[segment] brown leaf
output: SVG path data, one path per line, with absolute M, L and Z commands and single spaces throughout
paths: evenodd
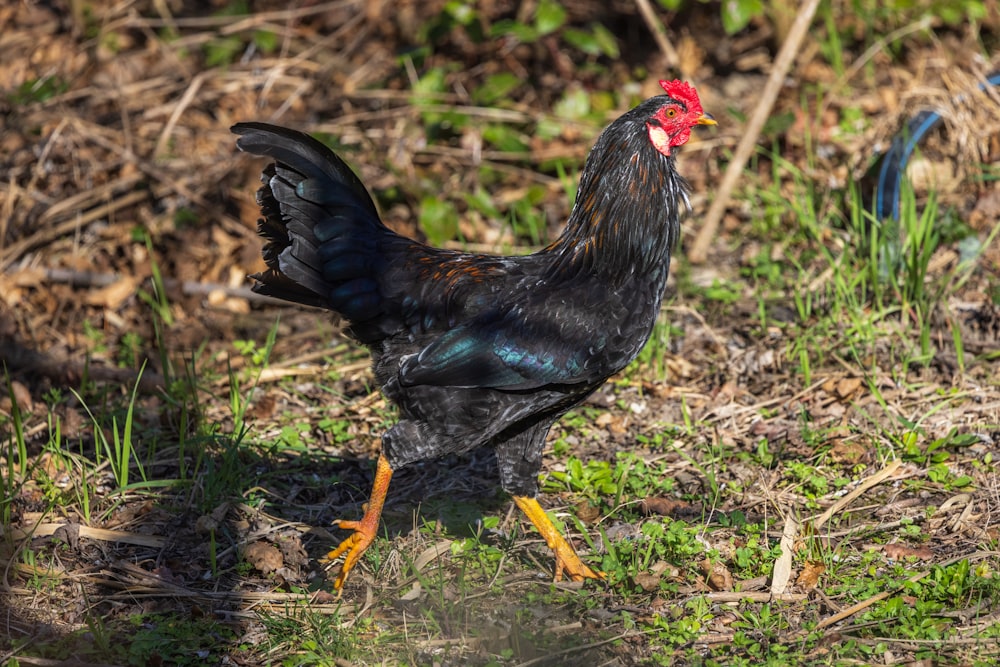
M 118 310 L 125 301 L 133 296 L 136 292 L 137 282 L 134 277 L 126 276 L 105 287 L 88 291 L 84 299 L 87 304 L 97 306 L 102 306 L 110 310 Z
M 830 455 L 833 462 L 840 464 L 852 465 L 861 462 L 868 452 L 868 448 L 863 444 L 856 440 L 850 440 L 838 438 L 834 441 L 830 451 Z
M 689 507 L 689 503 L 679 500 L 662 497 L 648 497 L 639 502 L 639 508 L 644 514 L 649 515 L 653 514 L 665 516 L 670 516 L 674 514 L 679 510 Z
M 929 560 L 933 558 L 934 554 L 932 550 L 926 546 L 918 547 L 912 547 L 899 543 L 892 543 L 884 546 L 883 550 L 887 558 L 891 560 L 902 560 L 908 557 L 913 557 L 922 560 Z
M 667 355 L 664 359 L 664 365 L 670 376 L 674 378 L 688 378 L 693 377 L 697 369 L 695 365 L 683 357 L 676 355 Z
M 705 559 L 699 563 L 699 567 L 705 577 L 706 582 L 713 590 L 720 591 L 730 591 L 733 587 L 733 578 L 727 567 L 721 563 L 714 563 L 709 559 Z
M 838 381 L 835 388 L 835 392 L 840 399 L 845 400 L 851 397 L 858 391 L 861 386 L 862 381 L 860 378 L 848 377 Z
M 52 539 L 57 540 L 69 545 L 71 549 L 77 549 L 79 543 L 80 525 L 75 523 L 68 523 L 60 526 L 53 532 Z
M 256 398 L 247 412 L 248 416 L 254 420 L 267 421 L 274 415 L 277 405 L 277 400 L 273 393 L 268 392 Z
M 25 413 L 30 413 L 33 408 L 33 402 L 31 394 L 25 385 L 15 380 L 10 383 L 9 387 L 6 386 L 0 389 L 0 410 L 9 413 L 13 407 L 10 396 L 12 394 L 20 412 Z
M 314 604 L 330 604 L 337 601 L 338 597 L 332 593 L 323 589 L 320 589 L 313 594 L 313 598 L 312 600 Z
M 218 528 L 219 522 L 209 515 L 200 515 L 196 521 L 195 528 L 196 533 L 203 534 L 210 533 Z
M 277 540 L 277 544 L 281 551 L 284 559 L 288 566 L 296 566 L 300 567 L 308 563 L 309 557 L 300 539 L 296 534 L 282 537 Z
M 178 577 L 168 565 L 163 564 L 158 567 L 152 569 L 151 572 L 164 582 L 183 585 L 184 581 L 183 577 Z
M 825 572 L 825 565 L 818 561 L 807 561 L 805 566 L 796 579 L 796 584 L 801 590 L 806 591 L 810 590 L 816 587 L 818 583 L 819 576 Z
M 585 503 L 580 505 L 576 506 L 575 511 L 576 515 L 584 524 L 589 524 L 593 523 L 599 519 L 601 514 L 599 508 L 588 503 Z
M 595 420 L 595 425 L 606 429 L 615 434 L 622 434 L 627 432 L 627 416 L 620 413 L 602 412 Z
M 661 575 L 647 572 L 643 572 L 635 575 L 634 582 L 647 592 L 659 589 L 661 579 Z
M 261 573 L 266 574 L 276 571 L 283 566 L 283 558 L 281 552 L 274 546 L 265 542 L 255 542 L 248 545 L 243 552 L 243 559 L 250 564 Z
M 987 229 L 987 224 L 991 228 L 997 219 L 1000 219 L 1000 190 L 994 190 L 979 198 L 973 210 L 969 215 L 969 223 L 975 229 Z

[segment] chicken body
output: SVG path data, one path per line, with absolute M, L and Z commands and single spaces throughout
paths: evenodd
M 373 538 L 391 471 L 411 463 L 488 445 L 496 449 L 503 489 L 512 494 L 557 553 L 557 577 L 563 569 L 574 579 L 599 576 L 579 560 L 534 501 L 544 442 L 552 423 L 634 359 L 649 337 L 658 312 L 686 198 L 686 185 L 675 169 L 672 148 L 686 142 L 692 125 L 715 122 L 703 113 L 694 90 L 682 83 L 663 84 L 670 94 L 649 99 L 615 121 L 601 134 L 582 173 L 576 203 L 561 237 L 537 253 L 515 258 L 436 249 L 402 236 L 385 227 L 363 185 L 337 156 L 306 134 L 255 122 L 234 125 L 241 150 L 277 159 L 264 172 L 258 198 L 263 214 L 258 230 L 268 241 L 263 252 L 269 270 L 256 276 L 255 291 L 335 311 L 348 321 L 348 333 L 372 352 L 374 376 L 386 397 L 399 407 L 399 422 L 385 433 L 371 506 L 362 522 L 339 522 L 356 533 L 330 555 L 348 554 L 336 588 Z

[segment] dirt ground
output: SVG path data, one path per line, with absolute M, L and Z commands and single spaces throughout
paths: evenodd
M 546 137 L 529 134 L 540 117 L 554 117 L 570 91 L 630 90 L 637 97 L 657 94 L 656 80 L 679 73 L 696 83 L 705 107 L 721 120 L 717 132 L 696 135 L 679 165 L 694 193 L 683 246 L 690 245 L 768 73 L 785 24 L 760 19 L 732 37 L 723 32 L 716 5 L 689 2 L 681 12 L 663 13 L 679 62 L 669 63 L 633 3 L 572 3 L 567 22 L 584 28 L 598 22 L 619 39 L 619 57 L 569 51 L 552 39 L 473 41 L 466 30 L 434 23 L 444 3 L 254 2 L 251 13 L 233 14 L 226 3 L 139 2 L 8 3 L 0 7 L 0 332 L 0 353 L 14 398 L 0 398 L 5 441 L 16 400 L 29 453 L 50 479 L 74 476 L 50 452 L 49 405 L 60 420 L 61 441 L 93 458 L 94 426 L 71 390 L 81 392 L 92 409 L 116 410 L 137 386 L 136 424 L 163 448 L 144 472 L 147 479 L 178 479 L 177 447 L 206 447 L 220 470 L 232 462 L 212 443 L 242 426 L 230 396 L 231 376 L 248 402 L 249 441 L 294 446 L 242 448 L 232 455 L 258 485 L 240 489 L 244 503 L 194 484 L 157 501 L 140 492 L 109 501 L 112 479 L 95 484 L 99 515 L 87 523 L 78 504 L 50 512 L 53 489 L 29 483 L 12 502 L 8 538 L 31 530 L 36 548 L 60 530 L 59 582 L 43 590 L 27 585 L 32 569 L 15 557 L 4 570 L 3 617 L 11 652 L 80 631 L 95 606 L 107 618 L 169 612 L 223 619 L 238 636 L 226 664 L 254 664 L 235 644 L 255 646 L 264 631 L 254 610 L 292 598 L 294 587 L 314 589 L 313 608 L 390 625 L 419 609 L 402 588 L 389 593 L 366 571 L 337 607 L 321 557 L 336 539 L 329 520 L 356 514 L 367 492 L 379 434 L 393 416 L 372 387 L 365 354 L 341 337 L 336 320 L 250 294 L 247 275 L 262 269 L 254 198 L 263 162 L 237 153 L 230 125 L 261 119 L 318 133 L 333 140 L 375 195 L 389 225 L 415 237 L 426 233 L 417 223 L 426 197 L 446 192 L 460 214 L 450 245 L 500 252 L 538 242 L 452 193 L 485 192 L 502 215 L 531 193 L 549 239 L 567 217 L 570 201 L 552 163 L 580 164 L 601 125 L 571 116 Z M 958 464 L 968 470 L 1000 447 L 1000 244 L 994 241 L 933 328 L 934 360 L 925 366 L 893 367 L 898 350 L 873 348 L 869 359 L 842 359 L 834 347 L 806 382 L 788 355 L 788 331 L 760 326 L 762 308 L 776 319 L 795 316 L 792 294 L 757 294 L 747 282 L 765 241 L 755 227 L 769 203 L 743 196 L 774 181 L 773 161 L 763 151 L 755 156 L 703 264 L 675 263 L 667 318 L 675 330 L 655 371 L 600 391 L 587 405 L 601 409 L 587 430 L 555 429 L 580 460 L 609 460 L 644 435 L 690 420 L 699 426 L 684 447 L 754 452 L 762 438 L 781 444 L 780 459 L 812 459 L 816 441 L 799 416 L 806 412 L 839 464 L 883 469 L 862 433 L 918 423 L 928 441 L 959 431 L 978 435 Z M 978 26 L 942 24 L 870 54 L 861 52 L 866 25 L 858 18 L 839 73 L 819 43 L 807 41 L 788 76 L 760 145 L 774 148 L 823 194 L 860 181 L 874 158 L 916 109 L 945 108 L 944 129 L 929 139 L 917 170 L 935 183 L 941 200 L 985 240 L 1000 218 L 1000 192 L 992 166 L 1000 152 L 1000 105 L 956 106 L 951 99 L 997 67 L 980 55 L 996 44 L 1000 20 L 992 14 Z M 502 515 L 508 509 L 488 452 L 406 469 L 396 477 L 384 520 L 394 547 L 381 553 L 379 580 L 392 581 L 400 553 L 432 561 L 467 524 L 468 513 Z M 977 492 L 943 515 L 927 546 L 939 562 L 996 541 L 997 480 L 977 477 Z M 718 481 L 747 483 L 722 509 L 760 517 L 783 505 L 803 507 L 806 499 L 772 470 L 732 461 Z M 477 636 L 473 655 L 497 654 L 515 632 L 500 601 L 440 632 L 441 640 Z M 478 119 L 520 127 L 524 150 L 499 150 L 474 123 L 441 137 L 430 131 L 426 115 L 460 109 Z M 891 470 L 897 491 L 882 497 L 885 522 L 899 520 L 904 502 L 939 506 L 958 495 L 940 488 L 907 495 L 904 481 L 920 471 L 910 462 Z M 621 604 L 608 596 L 588 619 L 553 611 L 547 621 L 596 636 L 616 627 L 600 614 Z M 605 664 L 641 664 L 648 646 L 638 638 L 626 646 L 594 648 Z M 706 483 L 674 450 L 663 451 L 683 492 L 697 495 Z M 260 350 L 277 318 L 277 340 L 265 370 L 233 346 L 243 340 Z M 228 574 L 219 582 L 208 577 L 208 525 L 229 531 L 213 557 Z M 518 79 L 499 103 L 483 91 L 483 83 L 506 72 Z M 935 255 L 931 273 L 952 270 L 963 252 L 956 241 Z M 479 12 L 490 20 L 517 15 L 520 2 L 482 2 Z M 705 301 L 697 295 L 717 283 L 745 285 L 730 301 Z M 524 568 L 510 577 L 508 602 L 539 584 Z M 169 382 L 191 382 L 195 399 L 180 408 L 168 399 Z M 411 90 L 437 67 L 445 85 L 416 100 Z M 778 244 L 768 248 L 774 265 L 789 268 L 803 260 Z M 417 514 L 440 522 L 440 540 L 414 529 Z M 968 363 L 959 364 L 950 327 L 957 321 Z M 519 646 L 521 664 L 545 654 L 542 647 Z M 347 431 L 302 426 L 343 419 Z M 546 470 L 564 470 L 564 458 L 548 453 Z M 416 655 L 433 655 L 436 639 L 425 639 Z M 797 225 L 790 210 L 774 224 Z M 608 120 L 627 107 L 608 103 Z M 790 194 L 792 179 L 773 190 Z

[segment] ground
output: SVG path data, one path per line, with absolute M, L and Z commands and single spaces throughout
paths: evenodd
M 1000 99 L 984 78 L 994 70 L 1000 19 L 993 4 L 955 3 L 822 3 L 701 262 L 688 257 L 795 17 L 796 4 L 664 2 L 644 18 L 644 2 L 214 3 L 80 1 L 61 3 L 14 2 L 0 11 L 0 356 L 6 369 L 0 407 L 0 509 L 3 519 L 0 659 L 5 665 L 332 664 L 498 665 L 779 664 L 992 664 L 1000 653 L 997 450 L 1000 445 L 1000 189 Z M 380 536 L 337 599 L 325 553 L 342 537 L 330 521 L 361 516 L 381 433 L 395 416 L 372 386 L 366 353 L 345 339 L 335 318 L 253 295 L 247 275 L 262 269 L 254 194 L 264 162 L 236 152 L 230 125 L 258 119 L 307 130 L 331 144 L 359 172 L 392 227 L 435 244 L 499 253 L 526 252 L 557 234 L 570 208 L 576 173 L 600 128 L 674 76 L 691 80 L 720 126 L 698 131 L 678 161 L 693 194 L 661 321 L 641 359 L 554 427 L 545 458 L 542 503 L 606 582 L 552 584 L 552 555 L 502 493 L 490 452 L 413 465 L 394 476 Z M 911 116 L 930 107 L 944 116 L 913 160 L 899 224 L 861 214 L 873 190 L 871 166 Z

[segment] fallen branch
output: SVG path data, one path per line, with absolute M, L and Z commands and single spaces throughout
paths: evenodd
M 742 138 L 728 166 L 722 182 L 687 256 L 692 263 L 699 264 L 706 260 L 708 248 L 716 234 L 719 224 L 729 202 L 732 191 L 743 172 L 744 166 L 751 155 L 765 123 L 771 112 L 781 86 L 807 32 L 820 0 L 807 0 L 802 6 L 790 31 L 776 58 L 759 102 L 742 134 Z
M 163 280 L 164 289 L 178 291 L 185 295 L 206 295 L 214 293 L 221 293 L 228 297 L 234 297 L 257 303 L 268 303 L 287 306 L 287 302 L 278 299 L 253 292 L 249 286 L 231 286 L 219 283 L 188 281 L 180 281 L 175 279 L 167 278 Z M 123 278 L 115 274 L 73 270 L 61 268 L 49 268 L 44 270 L 44 278 L 47 282 L 68 284 L 74 287 L 87 288 L 95 288 L 105 287 L 119 281 Z
M 653 35 L 660 49 L 667 60 L 667 66 L 677 68 L 680 72 L 681 78 L 688 78 L 686 73 L 681 70 L 681 62 L 678 54 L 666 36 L 666 31 L 654 12 L 649 0 L 636 0 L 637 5 L 644 20 L 648 28 Z
M 153 394 L 165 388 L 165 380 L 161 375 L 147 369 L 141 373 L 135 369 L 107 367 L 92 365 L 84 361 L 65 357 L 57 357 L 32 350 L 10 340 L 0 341 L 0 357 L 8 371 L 18 371 L 37 374 L 47 378 L 61 386 L 79 386 L 85 377 L 93 381 L 131 386 L 138 384 L 138 391 L 143 394 Z

